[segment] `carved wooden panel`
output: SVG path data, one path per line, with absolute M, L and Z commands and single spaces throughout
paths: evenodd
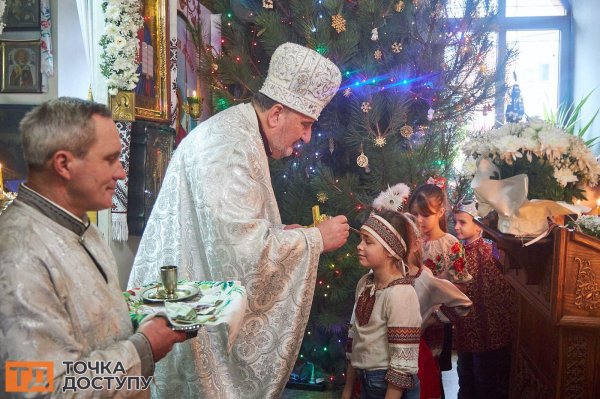
M 564 326 L 600 327 L 600 240 L 580 233 L 570 232 L 565 229 L 560 229 L 555 244 L 555 255 L 553 275 L 553 282 L 552 311 L 554 320 Z

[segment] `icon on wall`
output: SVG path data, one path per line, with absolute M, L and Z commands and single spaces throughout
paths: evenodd
M 40 93 L 41 91 L 40 46 L 40 40 L 33 41 L 4 41 L 0 42 L 1 53 L 2 57 L 2 81 L 1 92 Z
M 4 15 L 5 31 L 14 30 L 40 30 L 40 0 L 6 0 L 5 11 Z

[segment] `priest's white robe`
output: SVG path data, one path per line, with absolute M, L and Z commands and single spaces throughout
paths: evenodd
M 227 353 L 225 336 L 221 328 L 201 328 L 198 338 L 179 345 L 163 360 L 157 364 L 153 396 L 164 398 L 279 398 L 297 357 L 312 303 L 318 261 L 322 248 L 322 239 L 318 228 L 284 230 L 271 183 L 267 154 L 260 135 L 257 115 L 250 104 L 242 104 L 221 112 L 198 126 L 179 145 L 168 167 L 163 184 L 144 232 L 129 281 L 130 288 L 159 279 L 160 265 L 178 265 L 179 277 L 194 280 L 239 280 L 248 290 L 248 309 L 239 335 L 231 353 Z

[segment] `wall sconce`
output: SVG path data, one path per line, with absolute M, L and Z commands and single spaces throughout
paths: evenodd
M 187 96 L 187 103 L 183 105 L 184 111 L 190 115 L 192 119 L 198 120 L 202 113 L 203 97 L 202 99 L 197 95 L 194 89 L 192 96 Z

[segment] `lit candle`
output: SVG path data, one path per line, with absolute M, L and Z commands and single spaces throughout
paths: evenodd
M 593 215 L 600 215 L 600 198 L 598 198 L 596 202 L 596 207 L 588 214 Z
M 197 95 L 197 94 L 196 90 L 193 90 L 192 97 L 196 97 Z

